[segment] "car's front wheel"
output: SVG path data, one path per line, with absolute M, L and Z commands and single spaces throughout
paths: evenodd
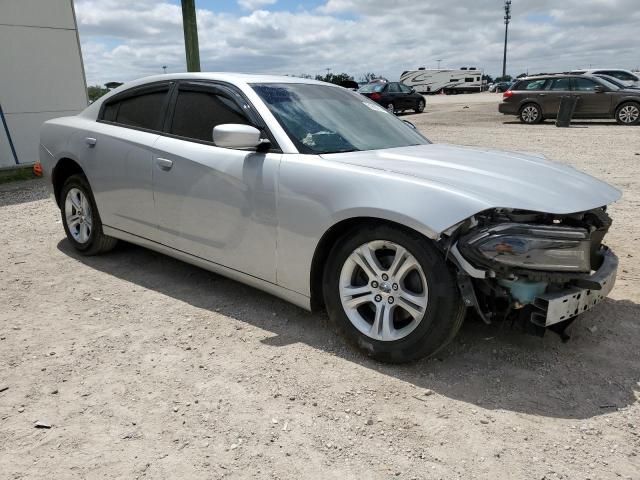
M 519 116 L 521 122 L 527 124 L 536 124 L 541 122 L 543 118 L 541 110 L 539 106 L 533 103 L 530 103 L 523 106 L 520 111 Z
M 396 110 L 395 111 L 395 107 L 393 103 L 388 103 L 386 106 L 387 111 L 390 113 L 394 114 Z
M 115 247 L 117 240 L 104 234 L 102 230 L 102 224 L 90 186 L 84 175 L 72 175 L 65 182 L 61 192 L 60 203 L 63 225 L 68 239 L 76 250 L 85 255 L 93 255 L 108 251 Z
M 425 107 L 425 101 L 422 99 L 418 101 L 415 111 L 417 112 L 415 113 L 421 113 L 424 111 Z
M 616 112 L 616 120 L 619 124 L 626 125 L 636 125 L 640 123 L 640 104 L 633 102 L 626 102 L 619 106 Z
M 348 234 L 333 248 L 324 273 L 324 295 L 329 317 L 343 336 L 351 343 L 368 355 L 380 361 L 398 363 L 411 361 L 436 353 L 454 337 L 463 322 L 465 310 L 453 276 L 440 252 L 425 238 L 415 233 L 386 225 L 377 225 L 358 229 Z

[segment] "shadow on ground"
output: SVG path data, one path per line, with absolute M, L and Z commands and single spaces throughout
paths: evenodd
M 262 342 L 276 348 L 299 342 L 422 388 L 428 388 L 444 396 L 489 409 L 513 411 L 550 417 L 587 419 L 633 403 L 640 378 L 640 305 L 627 301 L 609 300 L 584 315 L 573 324 L 572 340 L 564 345 L 555 334 L 548 333 L 544 338 L 528 336 L 504 325 L 485 325 L 478 321 L 467 321 L 456 339 L 436 358 L 402 366 L 383 365 L 361 355 L 337 341 L 324 314 L 311 314 L 267 294 L 204 270 L 139 247 L 123 243 L 112 253 L 96 257 L 82 257 L 76 254 L 65 238 L 58 245 L 59 250 L 80 262 L 116 277 L 202 309 L 214 310 L 275 334 Z

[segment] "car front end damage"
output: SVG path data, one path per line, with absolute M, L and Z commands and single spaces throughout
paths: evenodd
M 614 286 L 618 263 L 617 256 L 602 242 L 612 222 L 603 207 L 582 212 L 562 215 L 509 209 L 495 209 L 482 212 L 449 229 L 440 241 L 448 257 L 457 267 L 459 287 L 465 304 L 475 308 L 480 317 L 488 323 L 498 320 L 523 321 L 528 330 L 542 335 L 549 328 L 557 332 L 566 340 L 568 336 L 565 330 L 579 314 L 591 309 L 605 298 Z

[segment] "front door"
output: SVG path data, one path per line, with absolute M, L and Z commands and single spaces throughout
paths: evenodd
M 215 146 L 212 141 L 212 130 L 217 125 L 231 123 L 250 124 L 243 105 L 217 88 L 199 84 L 184 84 L 179 87 L 167 128 L 167 136 L 160 136 L 154 146 L 153 184 L 161 243 L 196 256 L 268 281 L 275 282 L 276 268 L 276 183 L 281 154 L 228 149 Z
M 609 115 L 611 107 L 612 97 L 607 91 L 596 91 L 597 83 L 590 79 L 586 78 L 573 78 L 573 89 L 577 99 L 575 114 L 576 117 L 590 118 L 605 117 Z

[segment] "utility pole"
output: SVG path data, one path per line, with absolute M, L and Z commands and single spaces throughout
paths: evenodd
M 442 59 L 438 59 L 437 62 L 438 62 L 438 66 L 437 67 L 439 71 Z
M 505 9 L 504 23 L 505 21 L 505 35 L 504 46 L 503 65 L 503 69 L 502 73 L 503 81 L 506 74 L 506 64 L 507 52 L 508 30 L 508 26 L 510 22 L 511 16 L 511 6 L 512 0 L 505 0 L 504 11 Z
M 183 25 L 185 45 L 187 69 L 190 72 L 199 72 L 200 70 L 199 48 L 196 17 L 195 0 L 182 0 Z
M 163 73 L 166 74 L 166 71 L 167 67 L 165 64 L 163 67 L 162 65 Z

